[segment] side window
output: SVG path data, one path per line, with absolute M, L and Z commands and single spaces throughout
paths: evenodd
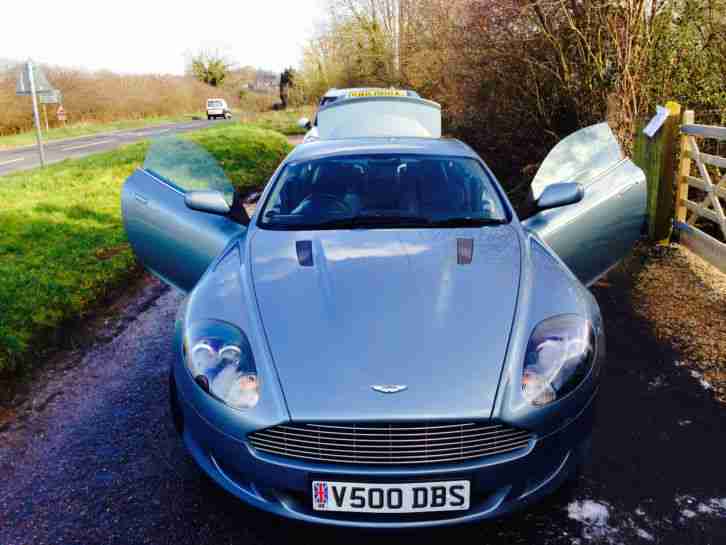
M 602 174 L 624 157 L 618 142 L 607 123 L 601 123 L 580 130 L 570 135 L 558 143 L 550 152 L 542 164 L 531 184 L 532 194 L 535 199 L 539 197 L 546 186 L 557 183 L 568 182 L 579 182 L 584 184 Z
M 163 180 L 169 185 L 184 193 L 195 190 L 214 190 L 222 192 L 231 206 L 234 196 L 234 187 L 215 158 L 206 150 L 198 144 L 191 141 L 174 136 L 170 136 L 153 141 L 145 158 L 143 168 Z

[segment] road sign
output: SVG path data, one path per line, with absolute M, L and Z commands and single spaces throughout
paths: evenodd
M 42 72 L 29 60 L 18 75 L 16 87 L 16 94 L 23 96 L 28 95 L 32 96 L 32 103 L 38 148 L 41 167 L 45 167 L 45 158 L 41 134 L 40 121 L 37 98 L 39 89 L 51 92 L 52 88 Z
M 58 104 L 62 102 L 62 94 L 58 89 L 53 89 L 51 93 L 47 94 L 39 95 L 40 103 L 43 104 Z
M 30 77 L 29 67 L 32 67 L 33 82 L 35 87 L 34 91 L 36 95 L 44 95 L 53 93 L 56 90 L 51 86 L 42 70 L 38 67 L 29 62 L 25 64 L 18 74 L 16 85 L 16 95 L 23 96 L 31 96 L 33 93 Z

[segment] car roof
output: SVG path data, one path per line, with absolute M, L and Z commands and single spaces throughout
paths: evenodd
M 391 90 L 391 88 L 369 87 L 362 87 L 358 88 L 346 88 L 342 89 L 332 88 L 325 93 L 324 97 L 329 98 L 345 96 L 353 92 L 376 91 L 382 91 Z M 402 91 L 406 92 L 407 96 L 414 97 L 419 97 L 419 94 L 414 91 L 405 89 L 397 89 L 393 89 L 397 91 Z
M 468 157 L 478 159 L 478 155 L 469 146 L 458 140 L 446 138 L 423 138 L 377 137 L 370 138 L 325 139 L 306 143 L 298 145 L 288 157 L 287 161 L 300 161 L 332 156 L 383 154 L 419 154 Z

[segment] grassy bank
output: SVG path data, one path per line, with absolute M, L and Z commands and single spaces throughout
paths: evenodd
M 250 123 L 263 128 L 276 131 L 286 135 L 296 135 L 305 134 L 308 130 L 298 127 L 297 122 L 302 117 L 306 117 L 310 120 L 314 114 L 314 108 L 310 106 L 298 108 L 293 108 L 283 111 L 271 111 L 260 113 L 251 114 L 248 116 L 243 115 L 240 119 L 243 122 Z
M 120 211 L 120 191 L 125 178 L 142 163 L 148 144 L 144 142 L 77 160 L 68 160 L 46 168 L 26 171 L 3 177 L 0 181 L 0 372 L 27 370 L 43 361 L 40 354 L 58 342 L 63 326 L 93 311 L 102 299 L 136 273 L 135 261 L 124 234 Z M 263 185 L 290 148 L 283 135 L 262 129 L 234 124 L 190 133 L 184 136 L 202 145 L 218 160 L 234 184 L 245 189 Z
M 51 128 L 48 132 L 43 128 L 43 135 L 44 141 L 78 137 L 114 131 L 141 128 L 168 123 L 191 121 L 193 117 L 206 118 L 206 114 L 201 112 L 173 116 L 158 116 L 139 119 L 123 120 L 111 122 L 89 122 L 70 124 L 66 127 Z M 0 136 L 0 149 L 5 149 L 36 144 L 36 135 L 34 130 L 13 135 Z

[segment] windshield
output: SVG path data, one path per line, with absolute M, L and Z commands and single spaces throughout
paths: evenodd
M 217 100 L 209 100 L 207 104 L 208 108 L 221 108 L 223 105 L 221 101 Z
M 335 96 L 324 96 L 321 100 L 319 106 L 319 108 L 321 108 L 336 101 L 336 100 L 341 97 Z M 318 125 L 318 117 L 316 113 L 316 115 L 313 123 L 314 127 Z
M 436 156 L 371 155 L 363 156 L 327 158 L 289 164 L 279 177 L 260 215 L 259 224 L 262 228 L 293 230 L 415 227 L 477 226 L 507 222 L 507 218 L 497 193 L 485 170 L 474 159 Z

